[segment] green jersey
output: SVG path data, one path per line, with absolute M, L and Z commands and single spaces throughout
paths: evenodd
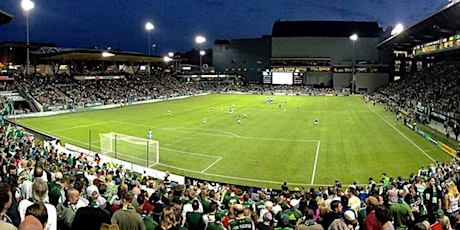
M 255 228 L 255 226 L 251 218 L 247 217 L 242 217 L 244 218 L 236 218 L 230 221 L 227 228 L 229 230 L 254 230 Z

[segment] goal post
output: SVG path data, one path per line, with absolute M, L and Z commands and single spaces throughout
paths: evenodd
M 115 158 L 120 159 L 144 166 L 148 167 L 154 164 L 159 164 L 159 142 L 155 140 L 151 140 L 127 135 L 113 132 L 109 133 L 99 134 L 100 138 L 100 152 Z

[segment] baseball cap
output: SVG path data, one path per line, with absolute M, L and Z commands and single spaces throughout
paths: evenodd
M 89 186 L 86 190 L 88 199 L 89 198 L 99 196 L 99 192 L 97 187 L 94 185 Z
M 444 211 L 441 209 L 439 209 L 436 211 L 436 215 L 441 216 L 441 217 L 444 216 Z
M 352 224 L 355 224 L 359 221 L 356 218 L 355 214 L 353 210 L 348 210 L 344 212 L 343 216 L 345 220 Z

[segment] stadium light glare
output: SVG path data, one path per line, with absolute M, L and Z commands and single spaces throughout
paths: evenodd
M 403 25 L 400 23 L 398 24 L 397 24 L 391 32 L 391 35 L 395 35 L 401 33 L 404 29 Z
M 147 22 L 145 26 L 145 27 L 148 32 L 148 54 L 150 57 L 152 47 L 151 44 L 151 32 L 154 28 L 154 25 L 152 23 L 148 22 Z
M 115 54 L 108 52 L 102 52 L 102 57 L 111 57 L 115 56 Z
M 197 44 L 201 44 L 205 42 L 206 42 L 206 38 L 200 35 L 196 37 L 195 41 Z
M 352 34 L 349 38 L 351 41 L 352 39 L 352 66 L 351 83 L 351 93 L 354 94 L 355 92 L 355 58 L 355 43 L 358 39 L 358 35 L 356 34 Z
M 172 58 L 174 55 L 174 53 L 173 52 L 170 52 L 169 51 L 168 56 Z
M 165 62 L 169 62 L 172 61 L 172 58 L 168 56 L 165 56 L 164 59 Z
M 29 75 L 30 59 L 30 47 L 29 22 L 29 11 L 33 9 L 35 5 L 31 0 L 23 0 L 21 3 L 21 5 L 23 9 L 26 13 L 26 41 L 27 52 L 26 55 L 26 75 Z
M 32 9 L 33 9 L 35 4 L 30 0 L 23 0 L 21 3 L 21 5 L 24 11 L 25 9 L 26 13 L 28 11 Z
M 204 72 L 203 71 L 202 66 L 202 58 L 205 54 L 205 51 L 202 50 L 202 45 L 205 41 L 206 43 L 206 38 L 200 35 L 195 38 L 195 42 L 200 45 L 200 52 L 199 50 L 200 58 L 200 73 Z
M 146 30 L 148 30 L 149 31 L 154 29 L 154 25 L 152 23 L 148 22 L 147 22 L 145 26 Z
M 357 34 L 353 34 L 349 37 L 352 41 L 356 41 L 358 39 L 358 35 Z

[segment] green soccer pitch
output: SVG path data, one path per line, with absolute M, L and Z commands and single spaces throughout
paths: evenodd
M 113 132 L 147 139 L 148 128 L 153 130 L 153 139 L 160 141 L 160 153 L 159 164 L 152 165 L 153 168 L 191 177 L 234 184 L 278 188 L 285 180 L 289 185 L 302 186 L 331 185 L 336 179 L 347 185 L 355 181 L 364 185 L 369 177 L 379 180 L 383 171 L 390 177 L 402 176 L 407 177 L 411 172 L 415 172 L 423 165 L 446 160 L 451 157 L 400 123 L 396 122 L 394 113 L 384 111 L 382 106 L 374 106 L 365 103 L 361 96 L 333 97 L 271 96 L 276 100 L 271 104 L 266 103 L 267 95 L 234 95 L 214 94 L 148 104 L 130 106 L 113 109 L 91 111 L 36 118 L 17 119 L 16 122 L 26 127 L 58 137 L 64 142 L 99 151 L 99 134 Z M 139 160 L 143 161 L 146 156 L 133 153 L 128 155 L 117 155 L 118 158 L 135 163 Z M 229 114 L 229 109 L 235 105 L 234 115 Z M 237 123 L 237 116 L 241 116 L 241 124 Z M 206 117 L 206 125 L 201 121 Z M 319 124 L 314 124 L 317 117 Z M 213 105 L 213 113 L 209 110 Z

